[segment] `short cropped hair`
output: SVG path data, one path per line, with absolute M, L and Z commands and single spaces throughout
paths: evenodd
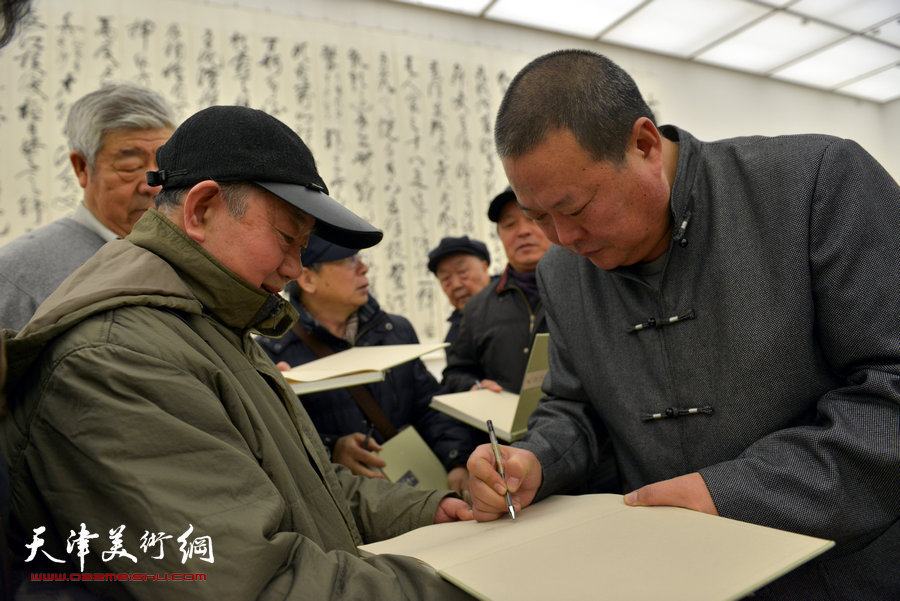
M 160 94 L 143 87 L 127 83 L 105 84 L 102 88 L 82 97 L 71 106 L 64 130 L 71 151 L 77 152 L 84 157 L 89 166 L 94 167 L 96 158 L 102 147 L 104 136 L 110 131 L 131 129 L 138 130 L 170 128 L 174 129 L 176 120 L 173 108 Z
M 499 109 L 494 130 L 497 152 L 501 158 L 523 156 L 538 146 L 551 131 L 569 129 L 581 146 L 596 160 L 605 160 L 619 165 L 624 158 L 626 145 L 635 121 L 643 116 L 655 123 L 655 118 L 633 79 L 620 67 L 605 56 L 590 51 L 573 49 L 557 51 L 541 56 L 527 65 L 515 76 L 505 94 Z
M 242 218 L 246 210 L 248 197 L 255 184 L 247 182 L 229 182 L 227 183 L 218 183 L 230 214 L 237 219 Z M 165 214 L 170 213 L 174 209 L 182 204 L 184 197 L 191 188 L 180 188 L 163 189 L 158 192 L 154 199 L 156 209 Z

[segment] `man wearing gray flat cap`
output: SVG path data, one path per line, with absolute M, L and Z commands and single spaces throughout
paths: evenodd
M 2 422 L 2 448 L 11 465 L 15 549 L 26 550 L 40 528 L 41 549 L 25 565 L 29 572 L 204 574 L 202 583 L 165 578 L 151 583 L 127 579 L 89 583 L 94 592 L 119 598 L 266 599 L 470 599 L 412 558 L 393 556 L 360 557 L 357 546 L 433 523 L 472 518 L 467 504 L 447 491 L 420 491 L 404 485 L 356 476 L 331 461 L 301 403 L 251 335 L 280 336 L 297 320 L 297 312 L 277 293 L 301 271 L 301 253 L 312 231 L 328 241 L 363 249 L 380 241 L 383 233 L 331 199 L 306 145 L 289 127 L 263 112 L 245 107 L 206 108 L 184 122 L 157 153 L 158 170 L 147 174 L 149 184 L 162 186 L 155 207 L 142 217 L 127 238 L 110 242 L 60 285 L 9 344 L 9 412 Z M 76 552 L 71 539 L 80 527 L 92 546 L 90 554 Z

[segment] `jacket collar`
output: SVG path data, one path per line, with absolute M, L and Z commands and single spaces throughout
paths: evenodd
M 693 184 L 702 150 L 700 142 L 686 131 L 671 125 L 662 125 L 658 129 L 663 136 L 679 145 L 679 151 L 675 177 L 670 194 L 669 207 L 673 222 L 673 228 L 670 242 L 665 254 L 668 255 L 674 245 L 687 246 L 687 240 L 688 228 L 693 217 L 694 204 L 693 200 L 694 196 Z M 613 269 L 609 272 L 625 278 L 642 282 L 645 280 L 635 275 L 633 267 L 625 266 Z
M 664 125 L 659 128 L 661 135 L 679 144 L 678 162 L 670 196 L 670 210 L 672 214 L 674 226 L 672 236 L 677 244 L 684 235 L 693 210 L 693 186 L 700 157 L 701 150 L 699 141 L 686 131 L 671 125 Z
M 149 210 L 137 223 L 127 240 L 163 258 L 174 270 L 203 306 L 204 310 L 229 327 L 242 330 L 247 329 L 254 330 L 263 335 L 277 337 L 286 333 L 297 318 L 297 314 L 287 301 L 250 284 L 238 276 L 188 236 L 171 221 L 155 210 Z
M 290 301 L 293 309 L 298 312 L 300 325 L 309 332 L 313 332 L 321 339 L 336 343 L 346 344 L 331 333 L 328 329 L 323 326 L 309 313 L 296 296 L 292 295 Z M 366 304 L 357 310 L 358 322 L 358 329 L 357 340 L 372 327 L 380 321 L 381 316 L 385 315 L 376 299 L 369 294 Z M 288 336 L 296 336 L 292 331 Z
M 514 270 L 508 262 L 503 271 L 500 275 L 492 277 L 492 282 L 494 278 L 499 278 L 498 285 L 497 284 L 496 294 L 499 295 L 508 290 L 521 289 L 509 273 Z

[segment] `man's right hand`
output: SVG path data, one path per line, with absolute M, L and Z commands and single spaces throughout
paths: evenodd
M 383 468 L 387 463 L 381 458 L 370 451 L 378 451 L 382 447 L 371 438 L 368 439 L 368 449 L 362 448 L 366 441 L 366 436 L 362 433 L 354 433 L 341 437 L 336 441 L 332 455 L 332 461 L 346 466 L 355 474 L 373 478 L 384 478 L 382 472 L 370 468 L 374 467 Z
M 470 389 L 472 391 L 482 389 L 487 389 L 498 393 L 502 391 L 503 389 L 496 381 L 488 379 L 483 379 L 473 384 Z
M 514 507 L 517 512 L 532 502 L 542 482 L 542 467 L 535 455 L 529 451 L 505 445 L 500 445 L 500 450 L 507 482 L 500 477 L 491 445 L 486 443 L 476 448 L 468 460 L 469 482 L 474 518 L 479 521 L 490 521 L 508 513 L 505 494 L 508 487 Z

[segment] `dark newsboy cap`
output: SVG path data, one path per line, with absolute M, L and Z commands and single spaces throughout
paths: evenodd
M 501 212 L 508 202 L 516 200 L 516 196 L 511 187 L 507 186 L 505 190 L 492 199 L 487 213 L 489 220 L 496 223 L 499 222 Z
M 382 232 L 328 196 L 327 187 L 317 171 L 312 153 L 299 136 L 284 123 L 262 111 L 240 106 L 214 106 L 202 110 L 185 120 L 156 154 L 159 170 L 147 172 L 147 180 L 150 185 L 169 189 L 190 187 L 202 181 L 211 180 L 224 183 L 245 181 L 255 183 L 316 219 L 316 232 L 326 240 L 349 247 L 366 248 L 377 244 L 382 238 Z
M 486 245 L 480 241 L 469 239 L 467 235 L 460 237 L 444 237 L 436 248 L 429 252 L 428 257 L 428 268 L 431 272 L 436 274 L 436 270 L 438 265 L 442 259 L 452 254 L 461 253 L 469 254 L 486 261 L 490 264 L 490 256 Z

